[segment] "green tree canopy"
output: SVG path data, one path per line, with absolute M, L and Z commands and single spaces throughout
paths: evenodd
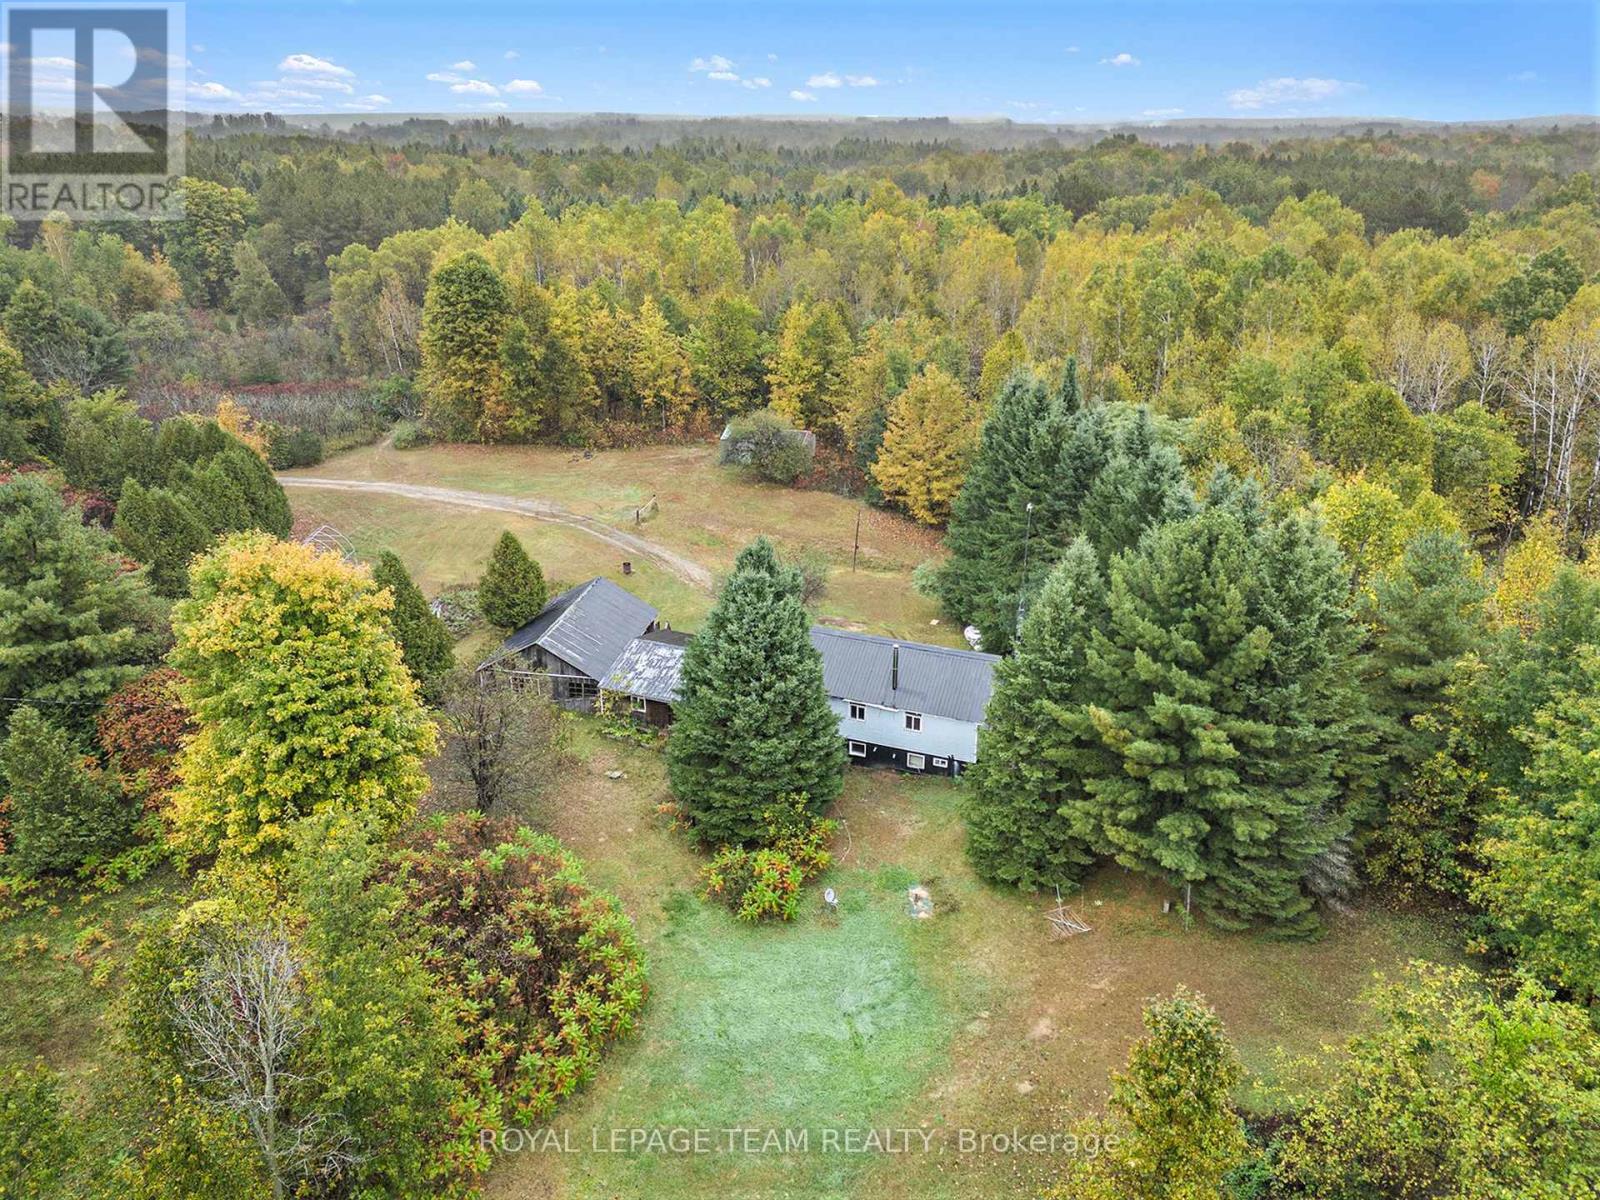
M 479 603 L 485 618 L 496 627 L 509 630 L 518 628 L 538 615 L 547 602 L 546 584 L 539 564 L 529 556 L 516 536 L 509 531 L 503 531 L 492 552 L 488 566 L 479 583 Z

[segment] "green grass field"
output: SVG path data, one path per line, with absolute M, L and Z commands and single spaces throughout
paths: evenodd
M 959 630 L 940 620 L 937 606 L 911 588 L 912 570 L 941 553 L 936 533 L 836 494 L 766 486 L 716 464 L 714 447 L 696 446 L 601 452 L 587 459 L 568 451 L 537 447 L 430 446 L 402 452 L 381 444 L 357 449 L 297 474 L 439 486 L 545 500 L 642 536 L 720 573 L 730 568 L 738 550 L 762 533 L 790 553 L 811 549 L 824 555 L 832 568 L 827 593 L 817 608 L 820 619 L 909 640 L 961 645 Z M 655 604 L 676 627 L 693 630 L 709 608 L 709 595 L 639 556 L 626 554 L 580 532 L 534 518 L 379 495 L 290 488 L 288 494 L 300 521 L 330 522 L 350 537 L 364 556 L 386 548 L 398 553 L 429 595 L 449 584 L 475 581 L 501 528 L 515 531 L 553 579 L 573 582 L 600 574 L 615 578 Z M 634 525 L 634 511 L 654 495 L 660 510 L 641 525 Z M 624 556 L 633 559 L 636 573 L 624 582 L 620 569 Z M 857 517 L 861 524 L 861 553 L 854 555 Z

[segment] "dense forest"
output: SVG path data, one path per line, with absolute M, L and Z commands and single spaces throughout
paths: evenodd
M 467 1195 L 490 1162 L 482 1132 L 546 1120 L 638 1019 L 645 971 L 632 924 L 556 840 L 490 813 L 507 771 L 536 773 L 560 737 L 548 712 L 453 676 L 452 638 L 393 553 L 372 572 L 295 542 L 279 471 L 364 442 L 539 443 L 586 450 L 711 441 L 731 425 L 766 485 L 843 492 L 936 531 L 944 548 L 915 581 L 998 664 L 977 760 L 960 786 L 967 858 L 985 883 L 1029 892 L 1074 887 L 1107 862 L 1166 887 L 1215 928 L 1314 939 L 1362 893 L 1391 908 L 1448 914 L 1463 946 L 1514 984 L 1481 1003 L 1467 974 L 1442 972 L 1382 997 L 1378 1029 L 1323 1071 L 1329 1085 L 1246 1129 L 1231 1105 L 1240 1070 L 1210 1008 L 1185 993 L 1154 1006 L 1110 1104 L 1134 1150 L 1061 1185 L 1065 1194 L 1140 1197 L 1187 1163 L 1199 1196 L 1589 1195 L 1594 1185 L 1597 826 L 1600 653 L 1600 129 L 1408 127 L 1172 139 L 977 136 L 936 121 L 873 134 L 600 121 L 596 126 L 426 119 L 314 131 L 249 117 L 192 131 L 181 221 L 136 226 L 5 225 L 0 260 L 0 917 L 49 905 L 66 879 L 110 892 L 159 868 L 194 880 L 182 912 L 139 943 L 119 1010 L 122 1064 L 99 1085 L 90 1131 L 62 1134 L 60 1082 L 43 1069 L 8 1078 L 0 1142 L 41 1179 L 123 1184 L 139 1195 Z M 825 869 L 846 762 L 810 636 L 802 573 L 760 538 L 738 557 L 686 659 L 680 722 L 667 743 L 668 815 L 713 855 L 704 889 L 746 919 L 794 919 L 800 887 Z M 543 607 L 546 579 L 508 531 L 477 594 L 490 625 L 514 629 Z M 458 756 L 481 811 L 419 821 L 433 766 Z M 280 1038 L 287 1099 L 235 1054 L 240 995 L 253 988 L 253 1042 Z M 1492 1080 L 1473 1073 L 1485 1040 L 1506 1051 Z M 115 1181 L 84 1167 L 113 1146 Z

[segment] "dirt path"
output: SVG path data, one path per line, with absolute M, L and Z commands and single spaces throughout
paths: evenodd
M 519 514 L 563 525 L 587 534 L 625 551 L 654 560 L 684 580 L 697 586 L 709 588 L 713 582 L 712 572 L 695 561 L 635 535 L 622 531 L 595 519 L 574 513 L 550 501 L 518 498 L 467 490 L 381 481 L 367 481 L 305 476 L 278 475 L 279 482 L 285 487 L 300 487 L 349 492 L 371 492 L 402 497 L 427 502 Z

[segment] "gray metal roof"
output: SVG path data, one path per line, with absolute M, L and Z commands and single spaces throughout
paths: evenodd
M 659 610 L 609 580 L 599 577 L 567 590 L 548 602 L 538 616 L 508 637 L 502 647 L 502 654 L 519 652 L 535 645 L 577 667 L 593 679 L 604 680 L 623 649 L 653 624 Z
M 634 697 L 670 704 L 677 703 L 680 677 L 687 639 L 663 640 L 652 635 L 633 639 L 621 652 L 603 685 L 608 690 L 621 692 Z
M 993 670 L 1000 659 L 993 655 L 910 642 L 813 625 L 810 638 L 822 656 L 825 686 L 832 697 L 977 724 L 981 723 L 993 685 Z M 899 651 L 898 689 L 892 688 L 892 666 L 896 645 Z

